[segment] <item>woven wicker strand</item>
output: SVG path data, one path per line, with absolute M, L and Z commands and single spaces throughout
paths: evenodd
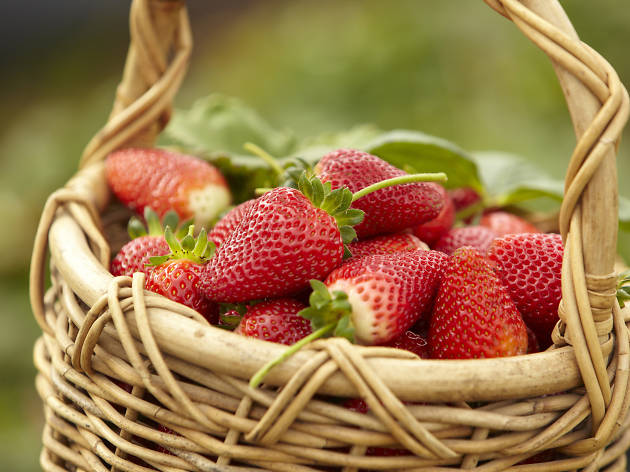
M 580 40 L 556 0 L 485 0 L 489 5 L 510 20 L 550 57 L 567 100 L 578 141 L 567 170 L 565 192 L 559 220 L 565 246 L 560 319 L 553 334 L 554 346 L 544 353 L 511 358 L 445 362 L 419 359 L 403 350 L 354 346 L 341 339 L 318 341 L 271 371 L 263 388 L 251 389 L 246 381 L 261 366 L 286 348 L 211 328 L 197 312 L 144 290 L 144 275 L 113 278 L 106 268 L 125 212 L 109 210 L 102 160 L 113 150 L 127 145 L 150 145 L 169 119 L 171 103 L 185 73 L 192 43 L 183 1 L 134 0 L 131 10 L 131 43 L 123 77 L 109 121 L 86 147 L 78 174 L 48 199 L 36 237 L 31 266 L 31 300 L 35 317 L 45 333 L 35 345 L 36 387 L 44 402 L 46 418 L 41 464 L 45 471 L 247 471 L 251 470 L 314 471 L 324 466 L 348 472 L 363 470 L 450 471 L 454 470 L 501 471 L 625 470 L 625 452 L 630 445 L 629 335 L 630 310 L 621 311 L 615 299 L 616 187 L 615 152 L 629 112 L 628 95 L 610 64 Z M 341 406 L 332 398 L 362 396 L 370 407 L 370 414 L 359 414 Z M 370 447 L 406 448 L 412 455 L 383 457 L 367 456 Z M 526 465 L 516 464 L 548 449 L 561 455 Z M 50 249 L 51 288 L 44 294 L 45 254 Z

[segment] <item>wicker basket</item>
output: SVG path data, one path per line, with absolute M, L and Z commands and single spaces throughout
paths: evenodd
M 354 346 L 340 339 L 320 340 L 271 371 L 263 389 L 250 389 L 246 380 L 266 362 L 280 354 L 286 347 L 242 337 L 210 326 L 194 311 L 143 290 L 143 275 L 114 278 L 107 269 L 120 214 L 109 205 L 102 161 L 109 152 L 126 145 L 150 145 L 169 119 L 171 101 L 185 73 L 192 42 L 183 2 L 134 0 L 131 10 L 131 48 L 110 120 L 85 149 L 79 172 L 47 201 L 35 241 L 30 280 L 32 307 L 44 334 L 35 344 L 36 383 L 46 411 L 41 464 L 45 471 L 225 471 L 248 470 L 307 471 L 318 470 L 440 470 L 518 471 L 625 470 L 625 452 L 630 444 L 628 311 L 621 311 L 616 301 L 614 268 L 617 227 L 616 147 L 628 114 L 628 96 L 611 66 L 580 40 L 556 0 L 486 0 L 550 56 L 566 96 L 578 141 L 568 169 L 559 225 L 566 245 L 563 269 L 561 319 L 553 334 L 554 345 L 544 353 L 500 359 L 456 361 L 421 360 L 401 350 Z M 371 414 L 360 414 L 339 406 L 339 397 L 365 397 Z M 368 447 L 405 448 L 413 454 L 383 457 L 366 455 Z M 43 294 L 48 250 L 52 286 Z M 540 462 L 521 464 L 535 454 Z

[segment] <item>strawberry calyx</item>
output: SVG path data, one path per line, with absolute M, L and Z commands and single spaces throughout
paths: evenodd
M 284 187 L 298 188 L 298 183 L 301 175 L 305 172 L 308 177 L 315 175 L 314 169 L 307 161 L 300 157 L 293 157 L 284 167 L 284 179 L 280 185 Z
M 310 320 L 313 328 L 313 332 L 292 345 L 279 356 L 263 366 L 250 380 L 250 387 L 255 388 L 260 384 L 271 369 L 281 363 L 303 347 L 316 339 L 333 336 L 338 337 L 344 337 L 354 343 L 354 327 L 351 320 L 352 309 L 345 292 L 335 290 L 331 294 L 325 284 L 318 280 L 313 279 L 309 282 L 313 290 L 309 298 L 310 306 L 300 311 L 298 315 Z
M 144 236 L 163 236 L 167 226 L 176 229 L 175 234 L 180 239 L 186 235 L 193 220 L 189 219 L 183 222 L 180 226 L 179 217 L 173 209 L 166 212 L 161 222 L 158 215 L 154 210 L 147 206 L 144 210 L 144 220 L 146 224 L 137 216 L 132 216 L 129 221 L 127 227 L 128 233 L 131 239 L 135 239 Z
M 346 254 L 350 254 L 346 245 L 358 237 L 353 226 L 360 223 L 364 217 L 364 213 L 362 210 L 350 208 L 352 201 L 352 192 L 346 187 L 341 187 L 332 191 L 330 182 L 323 183 L 317 176 L 307 174 L 307 172 L 302 172 L 298 181 L 298 188 L 311 202 L 315 207 L 320 208 L 325 211 L 336 220 L 341 236 Z
M 354 333 L 355 330 L 351 319 L 352 309 L 346 293 L 340 290 L 335 290 L 331 293 L 325 284 L 318 280 L 311 280 L 310 285 L 313 290 L 309 298 L 309 306 L 297 314 L 311 321 L 314 330 L 318 330 L 326 326 L 335 326 L 331 330 L 332 335 L 336 337 L 343 337 L 354 343 L 355 342 Z
M 618 275 L 618 281 L 616 294 L 619 305 L 621 308 L 625 308 L 625 302 L 630 301 L 630 270 L 626 270 Z
M 169 260 L 182 259 L 186 259 L 198 264 L 204 264 L 210 260 L 214 254 L 216 248 L 214 243 L 208 239 L 206 230 L 203 227 L 196 238 L 194 236 L 194 225 L 188 226 L 188 232 L 180 241 L 172 231 L 170 226 L 166 226 L 164 233 L 164 237 L 171 251 L 170 253 L 162 256 L 154 256 L 149 259 L 151 265 L 160 265 Z

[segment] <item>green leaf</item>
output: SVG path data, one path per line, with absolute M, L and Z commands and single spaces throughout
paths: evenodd
M 471 155 L 449 141 L 416 131 L 398 130 L 384 133 L 366 145 L 364 149 L 368 152 L 382 158 L 398 168 L 404 169 L 411 173 L 430 172 L 445 172 L 448 176 L 448 180 L 444 185 L 450 188 L 463 187 L 471 187 L 480 193 L 484 192 L 478 173 L 476 164 Z
M 364 149 L 383 132 L 373 125 L 364 124 L 339 132 L 327 132 L 314 137 L 306 137 L 297 144 L 295 155 L 301 156 L 302 160 L 312 164 L 316 163 L 327 153 L 334 150 L 342 148 Z
M 244 143 L 251 142 L 259 146 L 273 155 L 285 156 L 295 149 L 295 139 L 292 133 L 285 130 L 281 131 L 273 128 L 261 115 L 238 99 L 217 94 L 213 94 L 196 101 L 189 110 L 178 110 L 165 130 L 166 136 L 192 150 L 237 154 L 242 153 Z M 252 159 L 261 160 L 253 155 Z
M 545 197 L 550 198 L 558 202 L 562 200 L 564 188 L 563 182 L 550 176 L 531 162 L 519 156 L 513 154 L 497 152 L 478 152 L 474 154 L 474 159 L 477 164 L 482 181 L 486 190 L 489 204 L 495 206 L 504 206 L 516 204 L 529 200 Z
M 213 94 L 195 102 L 191 108 L 186 110 L 177 110 L 163 134 L 166 144 L 203 158 L 217 166 L 227 179 L 235 201 L 242 202 L 254 196 L 254 189 L 258 187 L 276 187 L 277 179 L 275 173 L 270 171 L 269 165 L 254 155 L 246 155 L 243 150 L 243 144 L 250 141 L 275 156 L 292 156 L 296 150 L 296 140 L 291 131 L 275 129 L 258 113 L 238 99 L 217 94 Z M 288 158 L 277 160 L 282 167 L 287 162 Z

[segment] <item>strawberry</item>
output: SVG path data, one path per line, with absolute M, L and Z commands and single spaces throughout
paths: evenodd
M 181 242 L 177 240 L 168 226 L 165 231 L 165 238 L 171 251 L 168 255 L 150 258 L 151 262 L 155 267 L 146 279 L 145 288 L 150 291 L 163 295 L 172 300 L 185 305 L 197 311 L 211 323 L 216 323 L 218 316 L 218 308 L 216 304 L 206 298 L 201 288 L 201 283 L 204 273 L 203 269 L 214 249 L 214 245 L 208 241 L 205 229 L 201 230 L 197 239 L 192 236 L 193 226 L 190 227 L 189 233 Z
M 380 236 L 365 240 L 348 243 L 348 247 L 353 257 L 362 257 L 368 255 L 381 254 L 385 254 L 403 251 L 411 251 L 419 249 L 429 249 L 425 243 L 412 234 L 404 233 L 396 233 L 398 234 Z
M 539 352 L 541 351 L 540 346 L 536 337 L 535 333 L 526 325 L 526 328 L 528 340 L 528 345 L 527 352 L 528 354 L 533 353 Z
M 290 295 L 307 287 L 309 279 L 322 279 L 333 269 L 341 263 L 344 253 L 344 243 L 354 239 L 355 233 L 349 224 L 354 224 L 362 218 L 362 211 L 348 209 L 352 196 L 346 188 L 333 191 L 314 177 L 311 181 L 305 177 L 301 181 L 302 189 L 309 197 L 299 190 L 285 187 L 276 188 L 258 198 L 243 218 L 237 230 L 230 234 L 217 251 L 207 268 L 207 279 L 203 289 L 209 298 L 221 302 L 237 302 Z
M 208 238 L 215 243 L 217 247 L 221 245 L 230 234 L 236 229 L 247 212 L 255 203 L 255 198 L 244 202 L 231 209 L 219 220 L 208 234 Z
M 528 340 L 525 325 L 516 307 L 498 278 L 483 256 L 475 248 L 463 247 L 456 250 L 450 258 L 437 294 L 430 324 L 429 341 L 432 358 L 459 359 L 510 356 L 527 353 Z
M 402 349 L 412 352 L 419 356 L 421 358 L 428 359 L 430 356 L 430 350 L 426 339 L 420 335 L 412 331 L 408 330 L 394 340 L 384 344 L 386 346 Z
M 325 282 L 313 279 L 310 283 L 313 290 L 309 298 L 310 306 L 300 311 L 299 315 L 311 321 L 313 332 L 293 345 L 280 356 L 264 365 L 249 381 L 252 389 L 258 386 L 270 370 L 304 346 L 317 338 L 333 335 L 346 338 L 353 342 L 365 344 L 385 344 L 400 336 L 420 317 L 428 312 L 440 279 L 447 256 L 435 251 L 416 250 L 412 251 L 374 255 L 351 259 L 330 273 Z
M 443 199 L 439 192 L 437 184 L 429 182 L 417 182 L 411 184 L 401 185 L 379 190 L 356 201 L 351 207 L 365 211 L 365 219 L 355 227 L 359 239 L 376 235 L 397 232 L 433 219 L 439 214 L 443 204 Z M 385 179 L 406 175 L 408 174 L 377 157 L 364 152 L 348 149 L 340 149 L 324 156 L 316 166 L 316 171 L 323 182 L 330 182 L 333 188 L 348 187 L 353 193 Z
M 484 214 L 481 218 L 479 224 L 492 230 L 496 233 L 498 237 L 508 234 L 531 233 L 540 233 L 540 231 L 532 224 L 520 217 L 511 213 L 503 211 L 493 211 Z
M 241 312 L 241 306 L 239 306 L 239 309 L 230 309 L 224 310 L 222 308 L 230 304 L 225 304 L 220 306 L 218 321 L 217 320 L 216 326 L 227 330 L 234 331 L 239 325 L 245 312 Z M 246 309 L 243 306 L 242 309 Z
M 449 191 L 449 194 L 453 202 L 456 212 L 462 210 L 475 204 L 480 202 L 481 198 L 479 194 L 473 189 L 469 187 L 459 187 L 461 188 L 456 188 Z
M 311 323 L 306 319 L 296 314 L 307 306 L 295 300 L 283 298 L 259 303 L 248 308 L 235 332 L 245 336 L 254 337 L 268 341 L 289 345 L 293 344 L 312 333 Z
M 205 226 L 229 205 L 231 197 L 226 181 L 219 171 L 212 165 L 195 157 L 155 148 L 127 148 L 110 153 L 106 161 L 106 175 L 109 186 L 120 201 L 141 215 L 146 206 L 151 206 L 161 217 L 171 208 L 183 219 L 193 218 L 196 224 Z
M 180 436 L 179 434 L 169 428 L 165 426 L 160 424 L 158 428 L 158 431 L 162 433 L 173 435 Z M 168 455 L 173 455 L 170 451 L 163 446 L 158 444 L 157 447 L 157 451 Z
M 359 413 L 366 414 L 370 410 L 365 400 L 361 398 L 349 398 L 343 401 L 342 406 L 346 408 L 351 411 Z
M 329 323 L 335 316 L 339 318 L 348 317 L 349 325 L 354 328 L 353 338 L 359 343 L 372 345 L 387 343 L 399 337 L 422 316 L 428 311 L 438 285 L 447 257 L 437 251 L 417 251 L 368 256 L 349 260 L 329 274 L 324 284 L 317 281 L 311 282 L 314 292 L 311 297 L 311 307 L 303 311 L 300 315 L 312 319 L 314 330 Z
M 448 231 L 452 227 L 455 220 L 455 207 L 453 201 L 442 186 L 438 186 L 438 190 L 442 196 L 444 203 L 440 212 L 435 218 L 413 228 L 412 233 L 430 246 L 434 245 L 442 235 Z
M 496 235 L 491 229 L 481 226 L 464 226 L 466 227 L 452 228 L 441 237 L 434 246 L 433 249 L 443 252 L 450 255 L 457 249 L 464 246 L 468 246 L 473 247 L 478 250 L 484 256 Z
M 113 259 L 110 265 L 110 273 L 115 276 L 132 276 L 134 272 L 143 272 L 148 275 L 153 270 L 153 266 L 149 265 L 149 257 L 168 254 L 170 249 L 164 237 L 164 226 L 168 225 L 174 228 L 178 226 L 178 218 L 175 212 L 167 212 L 162 223 L 160 223 L 158 216 L 150 207 L 145 207 L 144 217 L 148 227 L 148 231 L 138 217 L 131 217 L 128 226 L 128 231 L 132 240 L 124 245 Z M 189 221 L 183 225 L 179 231 L 188 232 Z
M 526 324 L 534 331 L 543 350 L 551 344 L 551 333 L 558 319 L 558 306 L 561 299 L 561 276 L 563 253 L 563 246 L 561 236 L 557 234 L 531 233 L 507 235 L 494 241 L 488 252 L 488 259 L 495 264 L 495 271 L 506 287 L 517 308 L 521 313 Z

